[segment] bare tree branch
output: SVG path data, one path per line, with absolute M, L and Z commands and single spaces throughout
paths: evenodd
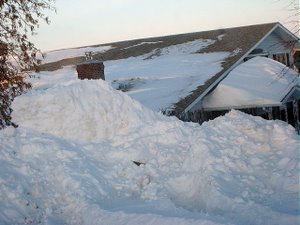
M 33 34 L 38 27 L 40 20 L 44 21 L 48 24 L 50 23 L 49 19 L 43 12 L 46 10 L 56 10 L 53 6 L 55 0 L 0 0 L 0 129 L 11 125 L 16 126 L 12 121 L 11 114 L 12 110 L 10 107 L 11 103 L 15 97 L 31 87 L 31 84 L 24 81 L 24 74 L 22 71 L 27 70 L 30 68 L 36 68 L 40 62 L 36 57 L 37 53 L 41 52 L 28 39 L 27 33 Z M 11 61 L 11 60 L 15 60 L 17 67 Z

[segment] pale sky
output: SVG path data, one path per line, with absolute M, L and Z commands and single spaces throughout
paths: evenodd
M 291 30 L 296 28 L 289 22 L 300 18 L 293 17 L 294 12 L 289 10 L 289 2 L 292 0 L 56 0 L 55 4 L 58 14 L 46 12 L 50 16 L 51 24 L 47 25 L 41 22 L 40 27 L 37 31 L 38 34 L 30 39 L 43 51 L 98 44 L 148 37 L 162 36 L 166 35 L 200 31 L 271 22 L 280 22 Z

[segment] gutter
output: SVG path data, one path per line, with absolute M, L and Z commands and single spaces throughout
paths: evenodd
M 209 108 L 210 107 L 206 108 L 203 108 L 203 111 L 220 111 L 225 110 L 238 109 L 255 108 L 272 107 L 279 107 L 283 105 L 281 102 L 279 103 L 275 103 L 259 105 L 249 105 L 239 106 L 223 107 L 217 107 L 211 108 L 213 107 Z
M 291 96 L 293 95 L 296 89 L 299 89 L 300 92 L 300 87 L 299 86 L 295 86 L 292 88 L 291 89 L 284 97 L 281 101 L 282 103 L 286 103 L 290 97 Z

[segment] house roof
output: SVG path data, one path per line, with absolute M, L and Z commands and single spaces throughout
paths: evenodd
M 207 111 L 213 111 L 236 108 L 250 108 L 258 106 L 269 106 L 282 105 L 288 95 L 292 94 L 291 91 L 297 87 L 298 75 L 295 71 L 278 62 L 268 58 L 262 57 L 255 57 L 241 64 L 231 71 L 225 79 L 209 94 L 203 99 L 203 109 Z
M 78 49 L 73 49 L 76 53 L 81 52 L 76 57 L 70 58 L 59 58 L 56 62 L 52 61 L 41 66 L 40 70 L 56 70 L 64 66 L 77 64 L 86 60 L 83 54 L 87 48 L 90 52 L 93 48 L 97 53 L 92 57 L 96 60 L 104 61 L 106 80 L 110 81 L 114 87 L 125 86 L 127 93 L 132 97 L 148 107 L 157 110 L 157 109 L 172 108 L 176 114 L 192 109 L 204 96 L 211 92 L 226 75 L 236 66 L 260 43 L 270 34 L 275 30 L 275 34 L 280 38 L 283 34 L 289 34 L 283 36 L 295 40 L 297 38 L 279 23 L 269 23 L 256 25 L 199 32 L 159 37 L 139 39 L 86 47 Z M 56 51 L 49 54 L 54 54 L 55 58 L 60 51 Z M 61 50 L 64 56 L 66 51 L 70 52 L 70 50 Z
M 187 112 L 193 108 L 202 99 L 216 87 L 227 75 L 235 66 L 242 62 L 243 58 L 251 52 L 271 33 L 278 28 L 278 32 L 281 36 L 283 32 L 286 32 L 292 41 L 299 40 L 296 36 L 290 32 L 279 23 L 271 23 L 267 24 L 263 24 L 240 27 L 226 29 L 215 31 L 210 31 L 211 35 L 215 32 L 219 32 L 220 34 L 224 34 L 223 39 L 218 41 L 213 45 L 209 46 L 201 52 L 226 51 L 233 52 L 235 51 L 236 53 L 229 56 L 222 64 L 223 68 L 221 71 L 205 82 L 205 84 L 200 86 L 188 96 L 180 101 L 176 105 L 176 111 L 180 113 L 184 111 Z M 235 50 L 238 48 L 239 51 Z

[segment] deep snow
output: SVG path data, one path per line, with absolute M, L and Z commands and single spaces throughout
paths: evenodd
M 201 54 L 197 53 L 202 49 L 214 43 L 216 40 L 204 39 L 200 39 L 192 41 L 154 50 L 146 54 L 135 57 L 130 57 L 125 59 L 106 61 L 104 62 L 105 70 L 105 79 L 116 89 L 126 90 L 127 94 L 147 107 L 155 111 L 159 111 L 165 109 L 173 108 L 175 103 L 188 95 L 200 85 L 220 71 L 222 70 L 222 62 L 228 57 L 236 53 L 224 52 L 217 52 Z M 90 47 L 73 49 L 69 49 L 53 51 L 47 53 L 43 63 L 57 61 L 66 58 L 80 56 L 84 56 L 85 51 L 102 52 L 108 51 L 113 46 L 101 46 L 99 47 Z M 155 42 L 142 42 L 127 48 L 130 48 L 142 45 L 149 45 L 157 43 L 162 41 Z M 54 74 L 61 74 L 64 80 L 66 78 L 66 69 L 64 68 Z M 68 71 L 74 80 L 75 67 L 70 66 Z M 42 72 L 51 76 L 54 75 L 48 72 Z
M 137 225 L 144 224 L 204 224 L 208 225 L 221 224 L 298 224 L 299 208 L 299 138 L 296 134 L 294 128 L 281 121 L 267 121 L 258 117 L 253 117 L 234 110 L 224 116 L 202 124 L 184 123 L 173 117 L 166 117 L 150 110 L 169 107 L 181 97 L 186 95 L 197 86 L 216 73 L 221 70 L 221 62 L 227 57 L 239 51 L 204 54 L 193 54 L 200 49 L 213 43 L 213 40 L 198 40 L 157 50 L 142 56 L 105 62 L 106 77 L 108 81 L 78 81 L 75 68 L 71 66 L 52 72 L 42 72 L 33 76 L 30 80 L 34 89 L 14 100 L 13 107 L 13 118 L 19 125 L 18 129 L 10 128 L 0 131 L 0 224 L 46 224 L 50 225 L 71 224 L 110 224 L 114 225 L 123 224 Z M 48 61 L 81 55 L 87 50 L 96 51 L 107 51 L 111 46 L 105 46 L 98 49 L 61 50 L 48 55 Z M 121 84 L 129 84 L 130 90 L 125 94 L 114 89 Z M 144 163 L 138 167 L 133 161 Z M 139 44 L 154 44 L 149 41 Z
M 222 63 L 226 58 L 230 56 L 231 52 L 217 52 L 201 54 L 197 53 L 202 49 L 214 43 L 214 40 L 207 40 L 200 39 L 159 49 L 156 49 L 147 54 L 136 57 L 132 57 L 125 59 L 108 61 L 104 62 L 105 68 L 105 76 L 107 81 L 111 82 L 112 86 L 117 89 L 124 87 L 127 89 L 127 94 L 152 110 L 157 111 L 169 108 L 173 108 L 175 103 L 188 95 L 200 85 L 204 84 L 204 82 L 222 70 Z M 146 44 L 142 42 L 141 44 Z
M 63 75 L 63 71 L 68 72 L 70 68 L 66 68 L 53 77 L 46 73 L 35 79 L 33 90 L 15 100 L 13 106 L 13 117 L 19 125 L 18 129 L 10 128 L 0 131 L 0 224 L 158 224 L 297 224 L 299 211 L 299 182 L 298 173 L 299 151 L 299 139 L 292 127 L 281 121 L 268 121 L 235 111 L 200 126 L 192 123 L 184 123 L 174 118 L 167 117 L 149 110 L 123 93 L 115 90 L 104 81 L 82 81 L 70 78 L 71 74 Z M 138 166 L 131 161 L 136 161 L 146 163 Z
M 298 74 L 293 70 L 287 67 L 283 64 L 265 57 L 255 57 L 241 64 L 231 71 L 228 75 L 215 89 L 215 90 L 205 97 L 203 103 L 203 107 L 207 109 L 234 108 L 272 105 L 281 104 L 281 102 L 286 96 L 292 88 L 300 84 L 298 80 Z

